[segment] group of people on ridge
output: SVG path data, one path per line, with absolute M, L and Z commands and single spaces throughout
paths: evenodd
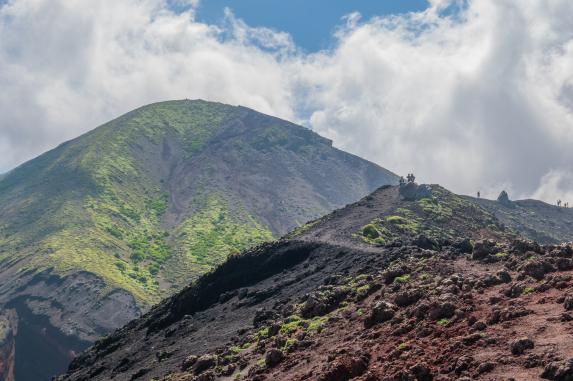
M 402 176 L 400 177 L 399 182 L 400 186 L 402 186 L 406 184 L 406 180 L 409 183 L 413 183 L 415 182 L 415 178 L 414 174 L 409 173 L 406 178 L 406 179 Z
M 567 208 L 569 207 L 569 203 L 567 202 L 562 202 L 562 201 L 560 198 L 557 202 L 557 206 L 559 207 L 564 206 L 562 207 Z

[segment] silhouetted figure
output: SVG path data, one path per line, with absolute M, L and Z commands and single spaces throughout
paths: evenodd
M 560 200 L 557 201 L 557 206 L 560 207 L 561 207 L 562 201 Z
M 408 183 L 413 183 L 415 182 L 415 178 L 414 174 L 409 174 L 408 173 L 407 178 Z
M 399 184 L 400 186 L 404 186 L 406 183 L 406 181 L 404 177 L 402 175 L 399 180 Z
M 480 198 L 481 196 L 481 194 L 479 190 L 477 193 L 477 198 Z

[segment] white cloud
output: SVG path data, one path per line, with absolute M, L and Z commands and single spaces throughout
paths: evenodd
M 90 3 L 77 0 L 13 0 L 0 9 L 0 171 L 131 109 L 153 101 L 180 98 L 201 98 L 249 106 L 284 118 L 306 121 L 315 131 L 334 139 L 336 145 L 399 172 L 415 171 L 421 180 L 440 183 L 456 191 L 474 194 L 478 189 L 494 198 L 503 186 L 509 188 L 514 198 L 534 195 L 550 202 L 573 187 L 573 182 L 553 180 L 569 171 L 573 156 L 573 25 L 570 21 L 573 5 L 569 0 L 515 2 L 511 0 L 432 0 L 427 11 L 364 21 L 356 14 L 347 16 L 336 33 L 338 43 L 334 50 L 305 55 L 296 48 L 288 34 L 263 28 L 252 28 L 228 13 L 225 26 L 205 25 L 194 20 L 194 5 L 184 14 L 170 12 L 164 0 L 104 0 Z M 462 11 L 448 12 L 454 4 Z M 546 184 L 555 184 L 549 192 Z
M 427 12 L 354 24 L 339 33 L 340 43 L 336 51 L 308 57 L 300 72 L 302 85 L 312 89 L 308 99 L 314 111 L 311 118 L 312 128 L 330 137 L 349 150 L 403 173 L 414 170 L 422 180 L 441 183 L 457 191 L 473 194 L 479 189 L 494 198 L 502 186 L 511 188 L 519 198 L 534 193 L 540 179 L 554 168 L 568 168 L 572 162 L 573 127 L 571 79 L 573 74 L 573 25 L 566 21 L 573 12 L 573 3 L 566 1 L 542 2 L 484 1 L 470 2 L 463 12 L 451 18 L 438 15 L 448 2 L 437 0 Z
M 0 170 L 9 168 L 65 140 L 76 136 L 120 114 L 147 103 L 168 99 L 203 98 L 248 106 L 287 118 L 295 118 L 290 106 L 291 95 L 287 78 L 276 57 L 291 48 L 285 34 L 274 36 L 262 29 L 252 29 L 228 15 L 231 37 L 221 42 L 227 31 L 215 27 L 195 22 L 192 9 L 179 15 L 169 11 L 165 3 L 159 0 L 106 0 L 91 2 L 72 0 L 15 0 L 0 8 L 0 136 Z
M 555 170 L 551 170 L 540 179 L 538 188 L 532 197 L 537 199 L 548 200 L 555 203 L 558 199 L 564 202 L 573 202 L 573 172 L 561 169 L 557 169 Z

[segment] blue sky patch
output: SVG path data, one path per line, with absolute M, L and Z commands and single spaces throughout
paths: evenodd
M 426 0 L 202 0 L 197 11 L 197 21 L 213 24 L 222 24 L 224 17 L 224 9 L 228 7 L 239 18 L 245 21 L 251 27 L 266 27 L 290 33 L 296 44 L 307 52 L 311 52 L 329 48 L 333 42 L 333 33 L 342 22 L 342 17 L 353 12 L 360 12 L 364 21 L 376 16 L 380 16 L 420 11 L 425 9 L 429 6 Z

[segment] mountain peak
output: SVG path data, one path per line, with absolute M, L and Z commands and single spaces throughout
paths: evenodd
M 151 104 L 123 115 L 24 164 L 7 174 L 0 184 L 0 305 L 11 305 L 19 317 L 36 316 L 48 319 L 54 327 L 55 343 L 77 351 L 100 336 L 136 317 L 162 298 L 178 290 L 238 252 L 283 235 L 293 228 L 364 196 L 381 185 L 397 183 L 397 176 L 374 164 L 332 147 L 331 142 L 308 129 L 246 108 L 198 100 L 180 100 Z M 56 372 L 54 362 L 45 361 L 46 372 Z M 79 342 L 66 341 L 69 334 Z M 24 352 L 31 348 L 19 343 Z

